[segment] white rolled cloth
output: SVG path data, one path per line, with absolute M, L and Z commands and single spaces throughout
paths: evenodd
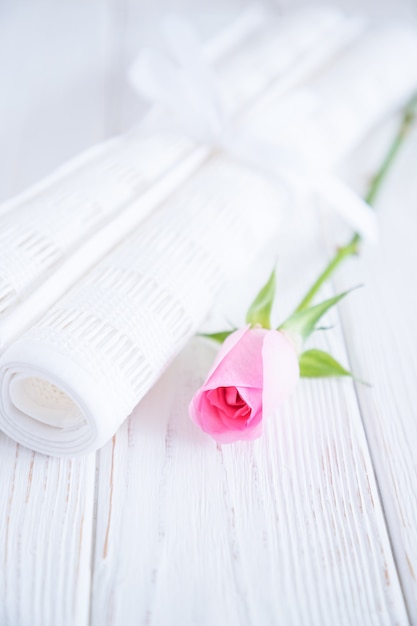
M 101 260 L 48 311 L 8 346 L 0 359 L 0 429 L 28 448 L 54 455 L 73 455 L 97 449 L 108 440 L 195 330 L 209 309 L 215 291 L 238 270 L 242 270 L 276 228 L 280 208 L 284 204 L 278 188 L 261 172 L 223 156 L 211 158 L 170 198 L 140 225 L 132 218 L 130 233 L 126 239 L 126 221 L 111 220 L 109 228 L 121 227 L 116 236 L 110 232 L 102 249 Z M 402 26 L 373 31 L 336 60 L 330 69 L 311 83 L 317 102 L 306 119 L 297 117 L 295 104 L 300 101 L 304 107 L 305 91 L 295 92 L 285 101 L 270 99 L 252 113 L 259 127 L 269 111 L 271 136 L 286 137 L 290 148 L 298 141 L 303 148 L 299 128 L 310 138 L 309 152 L 327 165 L 345 154 L 371 126 L 417 86 L 416 68 L 408 60 L 417 51 L 417 35 L 411 27 Z M 25 324 L 25 306 L 31 308 L 31 295 L 22 304 L 21 329 Z M 135 204 L 131 203 L 123 213 L 134 212 Z M 296 113 L 291 121 L 285 106 Z M 37 298 L 42 298 L 42 287 L 37 287 Z M 338 71 L 344 67 L 350 68 L 348 74 Z M 73 252 L 70 262 L 78 261 Z M 384 90 L 379 86 L 383 74 Z M 384 55 L 393 55 L 393 63 Z M 341 95 L 334 93 L 342 86 Z M 327 148 L 321 155 L 322 143 Z
M 169 128 L 169 122 L 163 112 L 155 108 L 141 127 L 94 147 L 61 168 L 54 174 L 28 191 L 0 207 L 0 347 L 4 347 L 54 302 L 113 247 L 127 235 L 162 201 L 197 169 L 212 151 L 212 147 L 199 145 L 192 139 L 172 130 L 149 131 L 149 125 Z M 272 81 L 288 88 L 314 69 L 322 65 L 331 54 L 352 39 L 361 27 L 357 20 L 348 20 L 338 10 L 301 11 L 289 18 L 271 22 L 256 11 L 245 15 L 213 40 L 206 51 L 208 59 L 213 61 L 228 112 L 232 115 L 240 113 L 260 96 Z
M 34 326 L 8 348 L 0 359 L 0 385 L 2 402 L 0 429 L 20 443 L 34 450 L 57 456 L 73 455 L 97 449 L 110 438 L 203 320 L 218 288 L 248 265 L 277 228 L 279 217 L 280 193 L 262 175 L 249 171 L 225 157 L 220 157 L 208 163 L 169 200 L 75 286 Z
M 282 97 L 280 88 L 271 87 L 245 120 L 245 126 L 261 141 L 279 145 L 303 156 L 307 162 L 314 162 L 317 166 L 330 171 L 349 155 L 373 128 L 406 103 L 417 89 L 417 27 L 416 23 L 371 23 L 359 37 L 322 71 L 305 83 L 303 89 L 293 90 Z M 306 94 L 310 96 L 312 102 L 308 110 L 304 104 Z
M 247 136 L 256 138 L 252 145 L 252 154 L 244 147 L 242 154 L 248 162 L 263 164 L 263 171 L 287 180 L 291 184 L 314 190 L 334 209 L 336 203 L 339 214 L 352 224 L 362 224 L 362 233 L 372 230 L 373 211 L 364 212 L 362 206 L 353 199 L 348 186 L 342 185 L 332 173 L 367 136 L 371 130 L 400 108 L 417 90 L 417 64 L 409 61 L 417 58 L 417 24 L 395 23 L 370 25 L 361 36 L 338 56 L 334 63 L 307 82 L 303 88 L 292 90 L 283 97 L 279 85 L 275 91 L 273 86 L 245 119 L 244 126 Z M 286 167 L 285 155 L 294 160 L 296 167 Z M 295 177 L 298 163 L 300 171 L 304 170 L 303 176 Z

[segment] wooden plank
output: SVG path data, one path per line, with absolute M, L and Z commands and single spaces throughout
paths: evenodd
M 93 530 L 93 518 L 95 475 L 95 454 L 79 460 L 64 460 L 49 458 L 29 451 L 1 435 L 0 440 L 0 468 L 2 479 L 2 488 L 0 494 L 0 624 L 11 625 L 87 624 L 89 615 L 91 543 Z
M 408 624 L 408 620 L 355 393 L 350 382 L 303 383 L 277 421 L 268 425 L 264 439 L 255 443 L 219 447 L 198 431 L 188 420 L 187 405 L 192 393 L 202 381 L 213 357 L 212 349 L 195 340 L 173 365 L 107 447 L 100 452 L 96 544 L 93 569 L 92 624 L 276 624 Z M 285 312 L 296 302 L 300 287 L 322 264 L 321 235 L 311 214 L 305 213 L 290 220 L 278 245 L 282 270 L 280 281 L 284 297 L 280 309 Z M 347 359 L 340 329 L 329 339 L 318 338 L 343 361 Z M 230 292 L 228 310 L 235 314 L 249 296 Z M 259 280 L 260 269 L 241 285 Z M 267 272 L 265 258 L 261 268 Z
M 200 340 L 193 341 L 106 448 L 100 452 L 96 546 L 93 573 L 92 624 L 235 624 L 408 624 L 408 620 L 353 384 L 347 381 L 302 382 L 293 398 L 274 422 L 267 424 L 264 437 L 256 442 L 220 447 L 191 424 L 186 411 L 192 393 L 203 380 L 213 358 L 213 349 Z M 311 239 L 315 217 L 308 206 L 305 212 L 289 218 L 278 246 L 283 284 L 282 310 L 297 299 L 300 282 L 294 283 L 301 259 L 313 271 L 323 260 L 319 232 Z M 341 328 L 328 335 L 317 336 L 317 346 L 329 348 L 336 357 L 347 362 Z M 338 321 L 335 313 L 329 323 Z
M 417 186 L 415 167 L 417 150 L 417 130 L 403 148 L 378 200 L 377 209 L 380 220 L 380 240 L 377 247 L 364 249 L 361 258 L 346 267 L 337 282 L 340 289 L 359 280 L 366 285 L 354 302 L 347 302 L 344 308 L 344 322 L 351 363 L 358 376 L 372 383 L 372 389 L 359 385 L 357 392 L 385 511 L 391 534 L 391 538 L 412 622 L 417 623 L 417 501 L 416 492 L 417 466 L 415 450 L 417 435 L 416 407 L 417 403 L 417 388 L 415 384 L 417 333 L 415 321 L 417 316 L 416 282 L 417 250 L 415 239 L 417 228 L 416 198 Z M 358 151 L 357 163 L 358 169 L 365 159 L 375 162 L 380 140 L 377 135 L 367 149 Z M 392 134 L 391 124 L 386 130 L 387 135 Z
M 110 26 L 105 7 L 99 0 L 77 1 L 58 4 L 37 0 L 30 3 L 8 3 L 2 6 L 0 25 L 0 68 L 3 96 L 0 103 L 0 198 L 5 198 L 21 190 L 82 149 L 103 138 L 106 132 L 107 50 L 107 30 Z M 94 528 L 94 507 L 96 464 L 95 455 L 73 460 L 60 460 L 33 453 L 0 435 L 0 602 L 0 623 L 5 626 L 84 626 L 89 622 L 91 553 Z

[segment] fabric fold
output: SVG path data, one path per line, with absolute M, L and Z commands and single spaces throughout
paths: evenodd
M 0 421 L 0 429 L 17 441 L 34 450 L 54 455 L 73 455 L 97 449 L 109 439 L 203 320 L 217 290 L 249 264 L 278 227 L 281 198 L 274 186 L 257 173 L 247 171 L 231 160 L 218 158 L 209 163 L 99 264 L 43 317 L 4 353 L 0 360 L 0 386 L 3 400 Z
M 59 456 L 71 456 L 91 451 L 107 442 L 204 319 L 218 289 L 250 263 L 277 229 L 288 195 L 277 182 L 278 172 L 273 161 L 262 170 L 249 164 L 250 158 L 241 161 L 175 136 L 182 150 L 165 153 L 166 136 L 147 135 L 144 140 L 134 133 L 129 137 L 119 138 L 81 158 L 82 166 L 68 166 L 64 173 L 8 207 L 1 216 L 3 251 L 0 270 L 3 309 L 0 319 L 0 340 L 6 348 L 0 359 L 0 429 L 20 443 L 36 451 Z M 225 61 L 221 75 L 228 82 L 230 102 L 239 103 L 238 124 L 314 161 L 319 170 L 331 171 L 368 132 L 417 87 L 417 69 L 408 59 L 417 57 L 417 32 L 408 25 L 370 29 L 324 67 L 321 47 L 320 72 L 300 89 L 294 89 L 292 69 L 300 53 L 311 72 L 310 56 L 324 36 L 322 28 L 332 35 L 343 30 L 343 18 L 321 14 L 323 22 L 294 19 L 292 35 L 277 42 L 258 32 L 252 45 L 252 74 L 246 71 L 248 59 L 243 45 L 240 55 L 230 55 L 230 65 Z M 138 180 L 129 168 L 137 157 L 140 143 L 139 169 L 146 163 L 154 173 L 143 193 L 131 182 Z M 84 203 L 74 200 L 83 188 L 80 181 L 100 193 Z M 289 54 L 279 73 L 272 54 L 273 45 Z M 161 173 L 169 160 L 184 172 L 174 169 L 168 185 L 166 175 Z M 77 230 L 77 219 L 84 220 L 80 236 Z M 109 208 L 102 222 L 102 206 Z M 186 144 L 186 158 L 179 155 Z M 327 42 L 327 52 L 336 49 Z M 135 144 L 129 153 L 129 141 Z
M 0 242 L 3 253 L 0 259 L 0 346 L 4 347 L 62 295 L 166 198 L 199 168 L 212 151 L 211 147 L 198 144 L 178 131 L 162 111 L 153 109 L 143 124 L 130 132 L 92 148 L 19 197 L 3 205 L 0 211 Z M 213 63 L 228 113 L 232 116 L 242 115 L 274 81 L 287 88 L 322 65 L 326 59 L 356 36 L 359 26 L 337 10 L 301 11 L 292 17 L 270 22 L 261 14 L 248 14 L 208 45 L 207 56 Z

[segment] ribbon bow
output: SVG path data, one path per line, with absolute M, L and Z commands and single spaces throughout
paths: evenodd
M 143 50 L 130 68 L 128 76 L 133 88 L 149 101 L 159 104 L 172 113 L 176 122 L 185 133 L 202 143 L 224 151 L 243 160 L 266 174 L 283 177 L 315 191 L 365 238 L 374 240 L 376 236 L 376 223 L 375 216 L 369 205 L 337 177 L 320 169 L 301 154 L 286 148 L 271 144 L 252 136 L 232 123 L 224 108 L 215 77 L 204 56 L 201 44 L 189 25 L 180 19 L 172 18 L 162 26 L 169 54 L 152 49 Z

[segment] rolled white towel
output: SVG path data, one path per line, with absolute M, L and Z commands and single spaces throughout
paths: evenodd
M 0 429 L 20 443 L 34 450 L 54 455 L 73 455 L 97 449 L 110 438 L 203 320 L 217 290 L 228 279 L 245 268 L 277 229 L 282 197 L 262 175 L 249 171 L 226 158 L 217 158 L 207 165 L 97 266 L 28 331 L 5 351 L 0 360 L 1 415 Z
M 391 24 L 370 24 L 353 44 L 336 57 L 333 63 L 307 82 L 302 89 L 292 91 L 282 97 L 280 86 L 271 89 L 252 111 L 246 123 L 255 135 L 269 142 L 289 149 L 303 156 L 312 163 L 330 171 L 349 155 L 374 127 L 403 105 L 417 89 L 417 24 L 399 22 Z M 305 106 L 306 98 L 310 98 L 310 107 Z
M 222 157 L 212 159 L 168 201 L 133 232 L 128 239 L 102 260 L 45 315 L 7 348 L 0 360 L 0 383 L 1 395 L 0 428 L 15 440 L 35 450 L 56 455 L 72 455 L 96 449 L 107 441 L 195 330 L 207 311 L 217 288 L 247 263 L 275 229 L 282 198 L 265 176 Z M 328 81 L 329 99 L 320 98 L 324 113 L 306 119 L 305 129 L 311 128 L 317 153 L 323 140 L 333 158 L 350 147 L 349 139 L 364 135 L 372 124 L 414 88 L 417 79 L 414 66 L 403 62 L 415 48 L 417 40 L 414 30 L 403 27 L 406 35 L 395 38 L 395 64 L 387 64 L 385 57 L 389 29 L 370 46 L 366 44 L 361 52 L 348 52 L 339 60 L 354 69 L 344 78 L 337 74 L 338 60 Z M 346 91 L 338 98 L 329 87 L 337 78 L 342 84 L 345 79 L 359 104 L 349 119 L 358 132 L 337 132 L 337 120 L 347 97 Z M 379 91 L 379 76 L 369 94 L 363 92 L 357 73 L 363 73 L 371 85 L 377 68 L 385 68 L 385 90 Z M 295 121 L 288 128 L 288 136 L 296 140 L 297 125 Z M 315 85 L 325 93 L 326 77 Z
M 196 142 L 177 131 L 150 131 L 146 125 L 94 147 L 61 168 L 47 179 L 0 208 L 0 347 L 4 347 L 54 302 L 128 233 L 134 228 L 163 200 L 195 171 L 213 150 L 208 146 L 197 146 Z M 241 18 L 208 46 L 207 55 L 213 61 L 228 112 L 232 115 L 240 113 L 256 99 L 272 80 L 282 83 L 287 88 L 326 60 L 357 33 L 361 26 L 357 21 L 346 19 L 340 11 L 328 10 L 302 11 L 291 17 L 272 22 L 257 13 Z M 161 110 L 152 110 L 148 118 L 162 128 L 170 125 Z

